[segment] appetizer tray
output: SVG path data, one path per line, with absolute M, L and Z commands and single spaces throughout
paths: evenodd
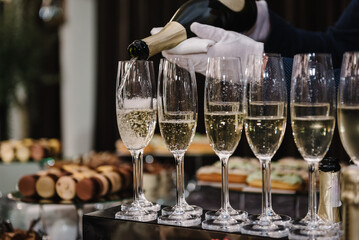
M 20 202 L 31 204 L 60 204 L 75 205 L 94 204 L 103 203 L 114 202 L 118 202 L 127 200 L 131 198 L 131 193 L 117 194 L 112 194 L 106 197 L 102 198 L 95 199 L 90 201 L 82 201 L 76 198 L 73 200 L 62 200 L 59 198 L 44 199 L 42 198 L 24 197 L 20 192 L 16 191 L 13 192 L 9 193 L 8 192 L 7 197 L 8 199 Z
M 246 193 L 262 193 L 262 188 L 252 187 L 244 183 L 229 183 L 228 185 L 230 190 L 243 192 Z M 221 183 L 219 182 L 213 182 L 201 181 L 197 181 L 197 185 L 200 186 L 206 186 L 218 188 L 221 188 Z M 271 190 L 272 194 L 287 194 L 289 195 L 299 193 L 296 191 L 292 190 L 276 189 L 272 188 Z

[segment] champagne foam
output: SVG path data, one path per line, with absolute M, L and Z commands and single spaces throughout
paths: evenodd
M 124 99 L 124 108 L 129 109 L 135 109 L 142 108 L 151 109 L 153 105 L 152 104 L 153 99 L 149 97 L 147 98 L 138 98 Z

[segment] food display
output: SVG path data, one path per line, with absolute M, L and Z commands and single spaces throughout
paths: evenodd
M 279 173 L 290 175 L 290 174 L 299 175 L 302 179 L 303 180 L 305 185 L 309 184 L 308 183 L 308 171 L 307 173 L 308 168 L 308 164 L 303 160 L 290 157 L 286 157 L 286 158 L 279 159 L 278 161 L 274 162 L 271 163 L 272 171 L 281 172 Z
M 274 189 L 288 190 L 299 191 L 304 190 L 308 181 L 307 167 L 307 163 L 301 159 L 289 158 L 283 158 L 271 164 L 271 187 Z M 228 182 L 230 183 L 245 184 L 250 187 L 261 188 L 262 186 L 262 179 L 259 162 L 258 160 L 249 158 L 242 158 L 234 156 L 229 159 L 228 166 Z M 203 166 L 197 170 L 196 174 L 197 180 L 205 182 L 221 182 L 221 164 L 219 161 L 211 165 Z
M 30 197 L 48 199 L 58 198 L 62 200 L 72 200 L 77 198 L 83 201 L 87 201 L 91 200 L 124 190 L 128 189 L 121 183 L 130 180 L 125 180 L 126 176 L 121 174 L 119 171 L 114 170 L 110 172 L 100 172 L 90 169 L 88 171 L 78 170 L 78 172 L 68 172 L 63 169 L 57 169 L 61 171 L 60 175 L 53 174 L 49 171 L 39 172 L 32 175 L 26 175 L 20 178 L 18 182 L 18 188 L 21 194 L 26 197 Z
M 300 175 L 293 173 L 287 173 L 276 171 L 272 171 L 271 174 L 271 186 L 273 189 L 277 189 L 290 190 L 299 191 L 303 189 L 303 184 L 304 182 Z M 252 187 L 256 187 L 261 188 L 262 186 L 262 180 L 261 171 L 257 171 L 248 175 L 247 180 L 247 184 Z
M 214 153 L 213 149 L 212 149 L 206 136 L 202 134 L 196 134 L 193 139 L 186 153 L 188 155 L 213 155 Z M 166 146 L 166 145 L 163 139 L 160 135 L 156 134 L 155 134 L 151 140 L 148 145 L 144 150 L 144 154 L 159 155 L 159 156 L 168 155 L 172 155 Z M 121 139 L 117 140 L 115 144 L 116 147 L 116 151 L 121 155 L 129 155 L 130 153 L 129 152 L 123 143 Z
M 249 173 L 253 172 L 258 170 L 260 166 L 257 160 L 248 158 L 231 157 L 228 163 L 228 181 L 231 183 L 246 183 L 246 180 Z M 221 163 L 218 161 L 212 165 L 204 166 L 199 169 L 196 174 L 198 180 L 204 181 L 215 182 L 221 182 Z
M 33 174 L 22 176 L 18 182 L 18 191 L 25 197 L 39 199 L 49 199 L 65 201 L 79 200 L 85 202 L 103 198 L 115 194 L 130 190 L 132 187 L 132 165 L 128 162 L 120 160 L 115 154 L 107 152 L 91 152 L 83 157 L 80 163 L 74 163 L 66 161 L 58 161 L 51 167 L 45 170 L 39 171 Z M 158 196 L 162 197 L 166 195 L 173 186 L 172 173 L 173 167 L 156 161 L 152 163 L 144 163 L 144 188 L 153 198 Z
M 64 161 L 55 162 L 55 165 L 45 170 L 42 170 L 30 175 L 25 175 L 20 178 L 18 182 L 18 188 L 20 193 L 25 197 L 44 199 L 50 199 L 71 200 L 78 199 L 85 202 L 107 196 L 116 193 L 130 189 L 132 184 L 132 168 L 130 164 L 122 161 L 114 154 L 107 153 L 91 153 L 86 156 L 81 163 L 75 163 Z
M 54 138 L 50 139 L 43 138 L 37 139 L 26 138 L 22 140 L 5 140 L 0 142 L 0 160 L 5 163 L 10 163 L 15 161 L 24 162 L 33 161 L 38 162 L 45 158 L 49 157 L 56 158 L 60 157 L 61 153 L 61 144 L 59 140 Z
M 174 187 L 174 180 L 173 173 L 174 169 L 173 165 L 164 163 L 165 164 L 154 162 L 150 164 L 144 164 L 143 183 L 143 189 L 148 200 L 153 201 L 160 199 L 168 198 L 171 193 L 171 191 Z

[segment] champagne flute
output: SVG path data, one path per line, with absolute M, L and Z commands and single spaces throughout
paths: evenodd
M 145 209 L 140 203 L 139 176 L 139 162 L 142 157 L 144 149 L 151 139 L 154 133 L 156 122 L 157 109 L 156 94 L 151 73 L 153 66 L 149 61 L 120 61 L 118 67 L 118 76 L 116 84 L 116 104 L 117 122 L 120 135 L 123 142 L 126 147 L 131 153 L 133 165 L 133 200 L 128 207 L 125 207 L 115 214 L 115 218 L 139 221 L 154 221 L 157 217 L 157 212 Z
M 184 156 L 194 136 L 196 130 L 198 114 L 197 99 L 197 88 L 194 70 L 191 61 L 184 58 L 175 58 L 170 61 L 166 59 L 162 59 L 160 63 L 158 91 L 158 115 L 160 130 L 162 136 L 168 149 L 174 156 L 176 163 L 176 179 L 177 201 L 175 207 L 167 207 L 162 210 L 162 215 L 158 219 L 158 223 L 171 225 L 188 226 L 199 225 L 201 221 L 202 208 L 187 203 L 185 199 L 184 190 Z
M 338 98 L 338 110 L 337 108 L 339 134 L 343 145 L 347 153 L 350 157 L 352 162 L 359 166 L 359 149 L 357 144 L 359 140 L 359 52 L 346 52 L 343 56 L 340 81 L 339 85 Z
M 259 55 L 249 55 L 247 65 L 247 79 L 249 84 L 248 99 L 248 114 L 245 121 L 245 131 L 248 143 L 251 149 L 260 162 L 262 169 L 262 209 L 261 214 L 249 216 L 249 223 L 243 225 L 241 233 L 278 238 L 284 237 L 288 235 L 288 229 L 286 225 L 291 219 L 290 217 L 276 214 L 272 209 L 271 194 L 271 174 L 270 163 L 272 158 L 280 146 L 284 136 L 286 126 L 287 110 L 287 92 L 282 59 L 279 54 L 263 54 L 263 56 Z
M 299 54 L 294 56 L 291 84 L 291 94 L 290 98 L 291 110 L 291 121 L 294 139 L 298 149 L 303 158 L 308 163 L 309 179 L 308 212 L 305 218 L 292 222 L 289 237 L 291 239 L 312 239 L 324 237 L 335 237 L 337 233 L 331 230 L 331 225 L 324 222 L 317 214 L 316 172 L 319 162 L 323 159 L 329 148 L 333 135 L 335 124 L 335 94 L 336 96 L 334 76 L 332 64 L 331 55 L 325 54 L 307 53 L 309 54 Z
M 137 170 L 138 182 L 138 189 L 139 193 L 138 198 L 140 205 L 147 210 L 158 211 L 162 208 L 161 207 L 158 203 L 153 203 L 147 200 L 144 194 L 143 189 L 143 155 L 142 153 L 139 157 Z M 152 61 L 148 61 L 149 66 L 150 76 L 151 79 L 155 79 L 154 67 Z M 124 202 L 121 206 L 121 210 L 125 210 L 131 207 L 133 203 L 129 202 Z M 153 84 L 152 89 L 156 94 L 156 84 Z M 151 139 L 153 135 L 149 138 Z M 125 83 L 124 81 L 123 84 Z
M 222 57 L 222 58 L 208 58 L 205 87 L 204 109 L 206 133 L 212 148 L 220 159 L 222 168 L 221 208 L 217 211 L 210 211 L 206 213 L 206 219 L 202 224 L 202 228 L 213 230 L 233 232 L 240 231 L 240 225 L 247 217 L 247 213 L 243 211 L 237 211 L 232 208 L 229 201 L 228 180 L 228 160 L 235 150 L 241 138 L 243 126 L 243 120 L 246 114 L 246 83 L 242 75 L 239 58 Z

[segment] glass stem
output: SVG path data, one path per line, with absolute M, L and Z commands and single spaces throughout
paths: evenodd
M 143 150 L 142 152 L 139 156 L 138 163 L 138 170 L 137 168 L 138 172 L 137 171 L 138 178 L 138 182 L 139 180 L 138 186 L 139 196 L 140 200 L 144 200 L 145 196 L 144 198 L 143 187 Z
M 176 179 L 177 197 L 177 208 L 179 208 L 181 209 L 185 203 L 184 186 L 184 154 L 177 154 L 175 155 L 174 155 L 176 162 Z
M 40 216 L 42 223 L 42 229 L 44 236 L 47 236 L 47 228 L 46 219 L 46 215 L 43 204 L 41 204 L 39 205 L 40 211 Z
M 137 150 L 135 151 L 131 151 L 132 160 L 133 168 L 133 194 L 134 202 L 136 203 L 140 198 L 140 187 L 139 170 L 139 159 L 142 158 L 143 150 Z
M 316 171 L 318 164 L 317 162 L 310 162 L 308 163 L 309 181 L 309 196 L 308 203 L 309 203 L 308 207 L 308 211 L 310 218 L 309 218 L 312 223 L 314 223 L 316 220 L 317 204 L 316 185 Z
M 275 214 L 272 207 L 272 202 L 271 185 L 271 160 L 267 161 L 267 191 L 268 205 L 267 212 L 269 216 L 271 216 L 275 215 Z
M 221 200 L 221 209 L 226 212 L 227 212 L 229 205 L 229 196 L 228 177 L 228 161 L 229 157 L 227 156 L 222 156 L 224 157 L 220 157 L 221 163 L 222 169 L 221 167 L 222 179 Z
M 77 204 L 75 205 L 77 216 L 77 235 L 76 240 L 81 240 L 82 238 L 82 233 L 83 223 L 82 219 L 83 215 L 83 205 L 81 204 Z
M 262 213 L 261 217 L 264 218 L 268 218 L 271 211 L 271 205 L 270 200 L 271 202 L 271 196 L 268 195 L 272 192 L 270 190 L 271 186 L 270 183 L 271 179 L 270 176 L 271 172 L 270 167 L 270 161 L 266 160 L 260 160 L 260 161 L 262 168 Z

